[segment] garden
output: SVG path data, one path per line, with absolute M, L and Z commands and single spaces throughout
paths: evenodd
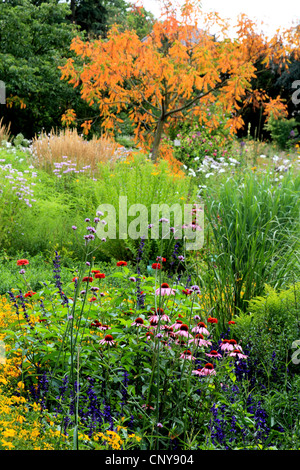
M 169 10 L 165 21 L 141 20 L 141 9 L 133 10 L 121 29 L 111 25 L 101 39 L 73 36 L 68 43 L 72 54 L 55 69 L 61 77 L 60 100 L 70 86 L 69 106 L 62 110 L 60 128 L 54 125 L 56 114 L 47 113 L 48 128 L 40 124 L 40 113 L 32 123 L 40 128 L 29 130 L 30 103 L 25 106 L 26 92 L 15 99 L 8 93 L 8 105 L 0 124 L 0 450 L 80 450 L 121 451 L 163 451 L 178 455 L 187 451 L 240 450 L 245 451 L 300 450 L 300 291 L 299 234 L 300 148 L 298 99 L 285 104 L 284 86 L 279 97 L 268 84 L 268 74 L 282 68 L 278 83 L 286 83 L 297 69 L 299 46 L 299 28 L 286 33 L 282 42 L 264 42 L 261 36 L 253 34 L 253 24 L 241 21 L 239 41 L 215 40 L 211 34 L 191 39 L 190 18 L 195 12 L 187 1 L 182 23 L 177 23 Z M 175 208 L 188 217 L 178 225 Z M 38 14 L 54 7 L 50 1 L 42 4 Z M 114 208 L 115 233 L 109 217 L 110 208 Z M 130 234 L 122 232 L 125 211 L 127 226 Z M 17 15 L 18 5 L 11 6 L 11 16 Z M 32 91 L 32 109 L 39 103 Z M 1 60 L 14 60 L 2 51 Z M 29 12 L 37 7 L 25 0 Z M 69 23 L 61 22 L 70 35 Z M 8 123 L 14 111 L 18 117 Z M 123 211 L 119 201 L 127 201 Z M 88 118 L 96 110 L 96 119 Z M 199 241 L 192 250 L 191 241 Z

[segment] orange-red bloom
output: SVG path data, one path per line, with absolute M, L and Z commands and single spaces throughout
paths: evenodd
M 26 259 L 21 259 L 17 260 L 17 266 L 19 266 L 28 265 L 29 263 L 30 262 Z

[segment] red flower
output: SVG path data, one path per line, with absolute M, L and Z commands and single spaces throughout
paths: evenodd
M 161 269 L 161 267 L 160 263 L 153 263 L 152 265 L 152 269 L 159 269 L 157 270 Z
M 189 289 L 185 289 L 181 292 L 186 295 L 191 295 L 193 291 Z
M 228 324 L 231 325 L 235 324 L 235 322 L 233 321 L 228 321 Z
M 117 264 L 117 266 L 127 266 L 127 262 L 125 261 L 118 261 Z
M 94 269 L 92 269 L 91 272 L 95 274 L 98 273 L 100 273 L 100 270 Z
M 165 262 L 166 262 L 166 258 L 158 256 L 156 259 L 157 263 L 158 261 Z
M 83 276 L 82 282 L 92 282 L 93 281 L 93 277 L 85 276 L 84 278 Z
M 213 324 L 219 323 L 218 322 L 217 318 L 209 317 L 208 316 L 207 322 Z
M 106 277 L 104 273 L 101 273 L 99 270 L 95 275 L 95 279 L 104 279 Z
M 101 322 L 100 322 L 97 320 L 96 320 L 91 323 L 91 327 L 100 327 L 102 325 Z
M 27 297 L 31 297 L 36 294 L 36 292 L 30 291 L 29 291 L 24 295 L 25 299 Z
M 74 277 L 72 280 L 72 282 L 76 282 L 74 281 L 78 280 L 78 277 Z
M 89 298 L 89 302 L 92 302 L 97 300 L 97 297 L 93 296 L 90 300 Z
M 17 260 L 17 266 L 19 266 L 28 265 L 29 263 L 30 262 L 26 259 L 21 259 Z

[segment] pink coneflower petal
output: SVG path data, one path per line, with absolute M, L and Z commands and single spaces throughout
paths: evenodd
M 179 326 L 179 329 L 176 334 L 178 336 L 182 336 L 188 338 L 192 337 L 192 336 L 188 331 L 188 325 L 184 324 L 181 324 L 180 328 Z
M 175 290 L 169 287 L 170 286 L 166 283 L 162 283 L 161 287 L 157 289 L 156 288 L 155 294 L 158 295 L 164 296 L 167 295 L 167 296 L 171 295 L 175 295 Z
M 213 350 L 211 351 L 209 352 L 211 353 L 206 353 L 205 352 L 206 356 L 214 358 L 222 358 L 222 355 L 217 352 L 218 351 Z
M 206 346 L 210 346 L 213 344 L 209 341 L 204 339 L 203 335 L 199 333 L 192 339 L 188 341 L 190 342 L 188 343 L 193 343 L 201 347 L 201 346 L 208 347 Z
M 190 350 L 188 350 L 184 351 L 180 356 L 180 359 L 193 360 L 197 359 L 192 355 L 192 354 Z
M 180 328 L 183 323 L 184 322 L 180 320 L 176 320 L 176 322 L 172 325 L 170 326 L 174 329 L 172 330 L 176 330 Z
M 192 328 L 192 332 L 203 334 L 208 336 L 210 333 L 207 329 L 205 323 L 203 322 L 199 322 L 196 326 Z
M 106 335 L 103 339 L 99 341 L 99 344 L 104 345 L 111 345 L 115 344 L 115 340 L 114 342 L 113 337 L 112 335 Z
M 111 327 L 107 325 L 102 325 L 98 327 L 100 328 L 99 329 L 103 331 L 105 331 L 109 329 L 111 329 Z
M 241 346 L 237 344 L 236 340 L 232 339 L 223 339 L 221 345 L 220 344 L 220 349 L 224 351 L 233 351 L 234 349 L 238 349 L 242 351 L 242 350 Z
M 145 321 L 141 318 L 139 317 L 130 325 L 133 326 L 145 327 L 144 322 Z
M 213 365 L 214 364 L 208 363 L 201 369 L 198 369 L 198 374 L 196 374 L 200 376 L 215 375 L 216 373 L 216 372 Z
M 248 356 L 244 354 L 243 355 L 239 349 L 235 349 L 229 353 L 229 356 L 236 357 L 238 357 L 238 359 L 246 359 Z

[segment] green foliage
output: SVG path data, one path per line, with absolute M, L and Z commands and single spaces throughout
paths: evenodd
M 220 309 L 220 315 L 226 324 L 232 314 L 238 314 L 240 310 L 245 311 L 248 301 L 256 295 L 261 295 L 267 282 L 276 288 L 285 285 L 293 280 L 293 276 L 299 275 L 299 188 L 300 180 L 299 175 L 294 178 L 290 175 L 285 176 L 280 183 L 273 182 L 269 174 L 247 173 L 246 174 L 229 178 L 222 186 L 208 189 L 203 192 L 203 201 L 208 224 L 206 238 L 208 277 L 203 281 L 213 297 L 217 291 L 218 298 L 216 309 Z
M 269 383 L 272 381 L 287 385 L 287 369 L 292 376 L 295 373 L 299 375 L 299 365 L 293 362 L 292 357 L 293 353 L 297 353 L 293 347 L 293 342 L 300 339 L 300 283 L 298 282 L 285 289 L 277 291 L 268 285 L 265 286 L 265 291 L 264 295 L 251 299 L 249 302 L 248 312 L 243 314 L 236 318 L 235 332 L 236 336 L 243 345 L 251 350 L 251 359 L 252 363 L 256 363 L 261 375 L 260 381 L 264 375 Z
M 264 128 L 270 132 L 271 138 L 273 142 L 277 144 L 279 148 L 283 150 L 290 148 L 298 134 L 298 131 L 294 129 L 297 125 L 297 121 L 293 118 L 289 119 L 281 118 L 275 119 L 272 115 L 266 124 L 265 124 Z
M 151 224 L 151 204 L 159 204 L 157 205 L 168 204 L 171 209 L 173 204 L 181 204 L 183 214 L 183 207 L 185 203 L 194 204 L 196 197 L 196 188 L 193 184 L 190 178 L 179 178 L 173 175 L 169 170 L 167 162 L 162 161 L 155 167 L 151 161 L 147 161 L 143 155 L 136 155 L 133 160 L 121 161 L 115 165 L 102 165 L 100 170 L 101 176 L 101 183 L 97 187 L 97 197 L 100 204 L 111 204 L 116 210 L 116 214 L 117 236 L 116 240 L 109 240 L 99 248 L 102 252 L 111 257 L 122 259 L 135 259 L 140 240 L 123 239 L 119 239 L 119 222 L 120 218 L 119 207 L 119 197 L 127 197 L 127 208 L 135 204 L 140 204 L 146 206 L 148 213 L 148 223 Z M 158 251 L 158 240 L 149 240 L 148 249 L 149 259 L 156 258 Z M 171 252 L 174 245 L 174 240 L 171 242 L 171 238 L 165 240 L 164 249 L 164 256 Z M 128 228 L 132 221 L 136 219 L 136 215 L 132 216 L 128 215 Z M 173 214 L 171 211 L 170 218 L 170 225 L 172 228 L 172 220 Z
M 75 26 L 65 19 L 69 11 L 67 4 L 52 0 L 36 5 L 28 0 L 21 0 L 17 2 L 0 2 L 0 27 L 1 31 L 0 42 L 0 75 L 6 86 L 7 108 L 0 108 L 6 123 L 11 122 L 12 133 L 16 134 L 22 132 L 25 137 L 30 139 L 43 128 L 49 132 L 52 127 L 61 126 L 61 116 L 66 109 L 72 107 L 84 114 L 86 107 L 81 101 L 79 93 L 66 85 L 60 79 L 60 71 L 57 66 L 63 65 L 64 59 L 70 55 L 69 48 L 72 38 L 78 31 Z
M 171 128 L 169 135 L 170 139 L 179 143 L 174 146 L 174 156 L 185 165 L 189 168 L 196 170 L 202 162 L 205 156 L 213 157 L 214 159 L 224 157 L 228 158 L 230 155 L 232 143 L 232 138 L 229 137 L 229 129 L 224 128 L 227 121 L 226 115 L 218 116 L 217 118 L 219 124 L 217 128 L 210 128 L 209 121 L 206 126 L 200 126 L 196 119 L 191 124 L 189 121 L 185 121 L 175 128 Z M 212 106 L 210 114 L 217 114 L 217 112 Z

